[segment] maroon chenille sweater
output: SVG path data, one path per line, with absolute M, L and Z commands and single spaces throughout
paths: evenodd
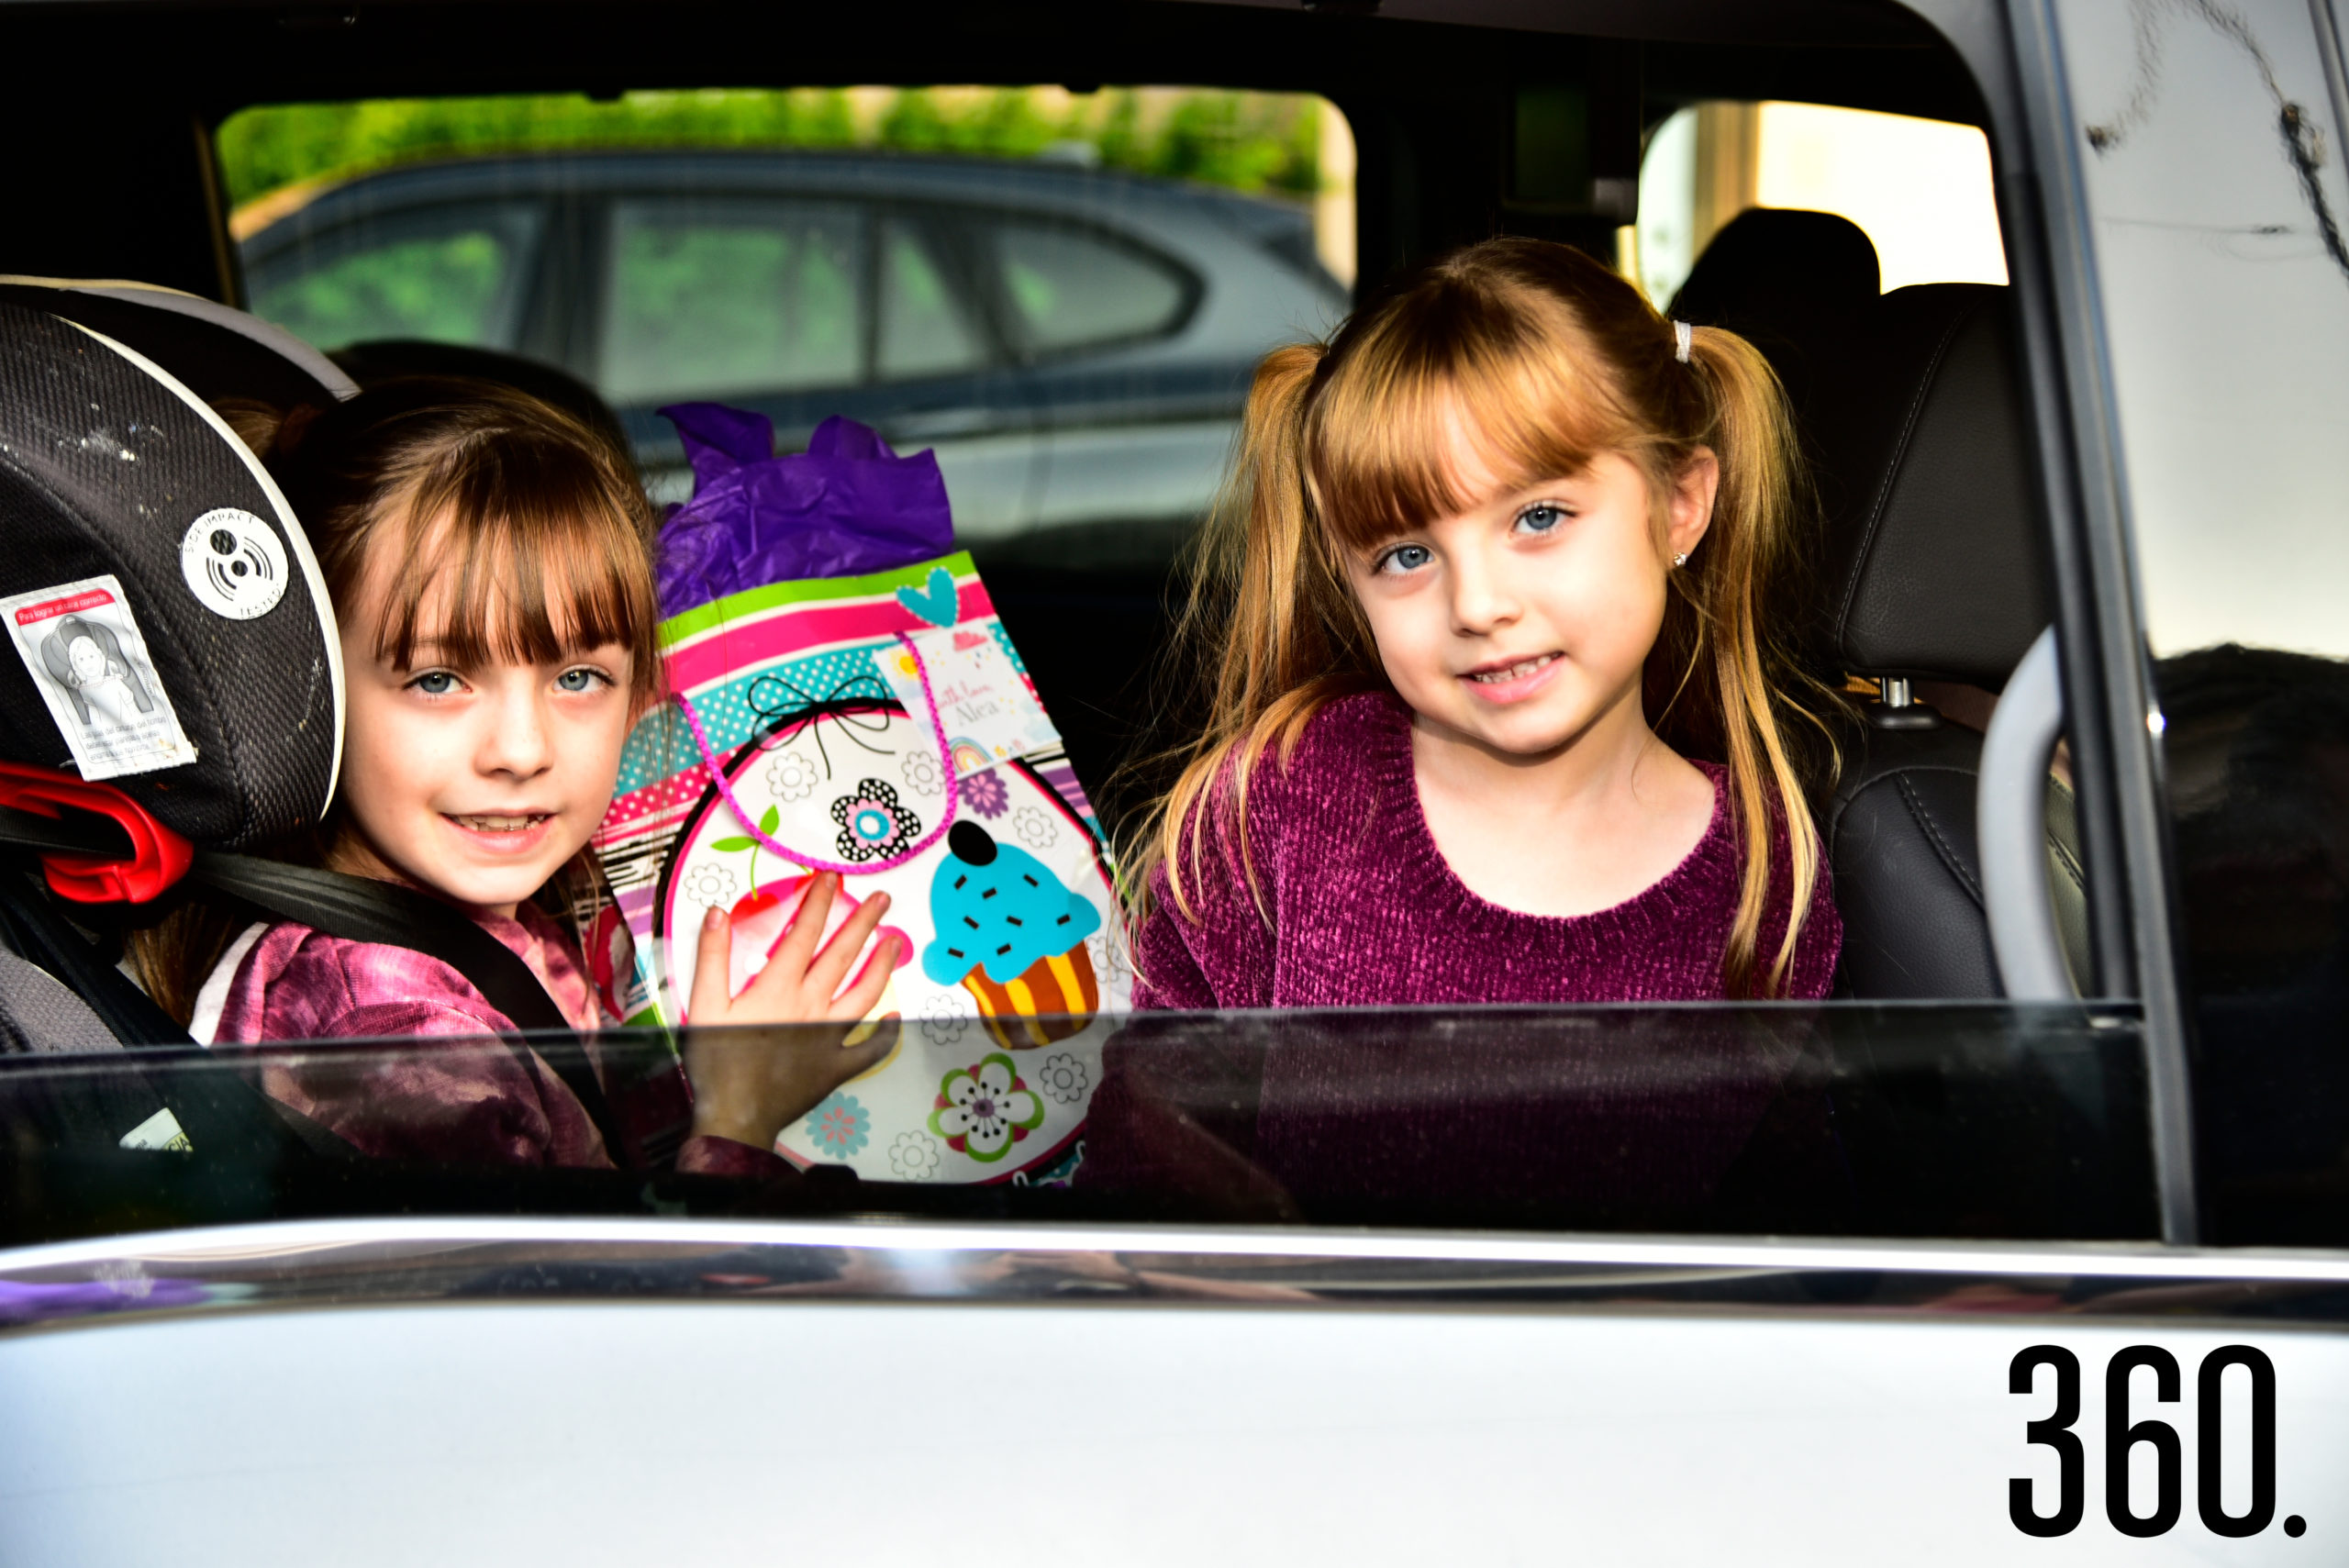
M 1820 1071 L 1807 1052 L 1809 1008 L 1655 1007 L 1563 1015 L 1537 1006 L 1453 1016 L 1414 1006 L 1721 1000 L 1720 958 L 1739 897 L 1742 859 L 1716 766 L 1716 812 L 1701 842 L 1664 879 L 1619 906 L 1570 919 L 1531 916 L 1497 907 L 1462 884 L 1436 847 L 1416 798 L 1407 708 L 1388 695 L 1334 702 L 1309 723 L 1289 764 L 1262 763 L 1249 792 L 1250 846 L 1265 913 L 1261 916 L 1223 834 L 1203 854 L 1192 920 L 1170 907 L 1163 867 L 1154 873 L 1155 909 L 1139 936 L 1136 1007 L 1146 1009 L 1304 1008 L 1234 1028 L 1158 1010 L 1132 1019 L 1108 1046 L 1077 1184 L 1238 1219 L 1392 1223 L 1406 1218 L 1613 1229 L 1741 1229 L 1753 1202 L 1773 1228 L 1833 1229 L 1848 1197 Z M 1822 880 L 1798 942 L 1792 996 L 1823 997 L 1840 949 L 1841 924 Z M 1760 951 L 1773 954 L 1787 925 L 1785 892 L 1765 923 Z
M 1249 851 L 1256 878 L 1253 896 L 1228 833 L 1211 838 L 1186 883 L 1194 919 L 1174 907 L 1163 865 L 1152 872 L 1153 911 L 1138 938 L 1136 1009 L 1216 1009 L 1500 1003 L 1665 1002 L 1723 999 L 1720 959 L 1739 902 L 1742 861 L 1721 767 L 1698 763 L 1716 783 L 1716 810 L 1703 840 L 1671 873 L 1629 901 L 1583 917 L 1555 917 L 1520 914 L 1487 902 L 1464 884 L 1441 855 L 1419 804 L 1409 748 L 1409 710 L 1390 694 L 1366 694 L 1334 701 L 1309 721 L 1289 762 L 1261 762 L 1248 789 Z M 1827 995 L 1840 947 L 1841 925 L 1822 866 L 1787 991 L 1795 999 Z M 1787 927 L 1785 833 L 1780 829 L 1775 893 L 1756 951 L 1773 956 Z

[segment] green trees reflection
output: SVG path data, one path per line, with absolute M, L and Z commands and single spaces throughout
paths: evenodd
M 223 122 L 217 143 L 230 201 L 239 206 L 307 182 L 338 180 L 396 163 L 491 153 L 565 149 L 718 148 L 882 149 L 903 151 L 1015 158 L 1049 156 L 1236 189 L 1309 197 L 1319 190 L 1318 102 L 1309 96 L 1188 89 L 1115 88 L 1077 95 L 1057 88 L 964 88 L 644 91 L 603 103 L 580 95 L 380 100 L 252 107 Z

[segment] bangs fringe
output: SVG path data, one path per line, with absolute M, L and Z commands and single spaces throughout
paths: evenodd
M 1505 493 L 1579 473 L 1606 450 L 1637 453 L 1645 443 L 1615 389 L 1582 369 L 1592 359 L 1570 312 L 1545 294 L 1497 288 L 1491 279 L 1456 279 L 1425 297 L 1413 298 L 1368 333 L 1323 389 L 1308 415 L 1305 479 L 1318 521 L 1332 546 L 1361 552 L 1492 498 L 1464 492 L 1450 460 L 1456 431 L 1465 439 Z
M 420 647 L 462 666 L 503 662 L 544 663 L 614 642 L 634 653 L 631 686 L 640 699 L 655 689 L 658 660 L 648 658 L 658 619 L 656 595 L 636 511 L 596 466 L 551 443 L 471 441 L 446 454 L 385 509 L 405 514 L 396 573 L 386 593 L 374 651 L 403 669 L 414 666 Z

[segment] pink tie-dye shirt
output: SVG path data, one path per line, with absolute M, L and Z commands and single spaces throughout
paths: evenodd
M 268 1094 L 371 1155 L 445 1162 L 607 1167 L 617 1162 L 584 1106 L 535 1050 L 513 1050 L 495 1037 L 516 1027 L 449 964 L 417 951 L 328 936 L 302 924 L 268 925 L 224 962 L 226 986 L 214 1026 L 199 1004 L 199 1036 L 219 1045 L 290 1041 L 403 1041 L 399 1049 L 359 1048 L 265 1055 L 259 1074 Z M 522 958 L 582 1037 L 616 1117 L 632 1132 L 651 1136 L 690 1121 L 692 1091 L 681 1069 L 619 1085 L 594 1046 L 600 1009 L 575 948 L 554 920 L 526 904 L 516 919 L 469 910 L 477 923 Z M 679 1170 L 768 1177 L 791 1168 L 774 1153 L 719 1137 L 687 1138 L 678 1154 Z

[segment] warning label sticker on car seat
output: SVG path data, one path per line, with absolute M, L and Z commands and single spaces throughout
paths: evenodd
M 156 673 L 119 580 L 108 574 L 0 598 L 0 618 L 62 734 L 83 777 L 93 781 L 184 765 L 197 760 Z

